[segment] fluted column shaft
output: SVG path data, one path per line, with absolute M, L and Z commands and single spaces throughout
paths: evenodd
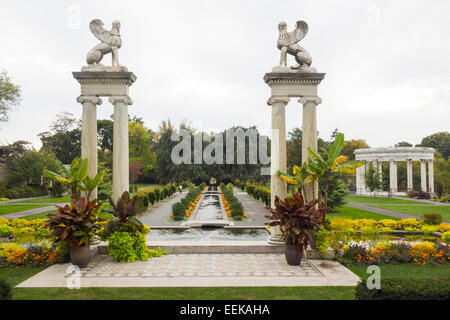
M 108 99 L 114 106 L 114 116 L 113 139 L 113 178 L 112 189 L 114 201 L 117 201 L 124 191 L 129 191 L 129 149 L 128 126 L 128 105 L 132 105 L 132 100 L 127 96 L 113 96 Z
M 434 193 L 434 175 L 433 160 L 428 160 L 428 190 L 430 193 Z
M 407 190 L 409 191 L 413 190 L 413 164 L 411 159 L 408 159 L 407 162 Z
M 425 160 L 420 160 L 421 172 L 421 189 L 422 191 L 427 192 L 427 187 L 426 170 L 426 164 Z
M 316 96 L 305 96 L 299 99 L 299 101 L 303 106 L 302 134 L 302 163 L 306 162 L 309 154 L 307 149 L 310 148 L 313 150 L 317 150 L 317 130 L 316 109 L 317 105 L 322 102 L 321 98 Z M 305 185 L 305 189 L 306 193 L 305 196 L 308 201 L 318 198 L 318 183 L 314 182 Z
M 98 167 L 97 142 L 97 105 L 101 105 L 102 101 L 98 96 L 92 96 L 82 95 L 77 98 L 77 101 L 83 105 L 82 118 L 82 126 L 81 149 L 81 158 L 88 158 L 88 174 L 92 179 L 97 173 Z M 97 188 L 91 193 L 90 200 L 97 198 Z
M 394 194 L 396 193 L 398 189 L 397 182 L 397 162 L 394 160 L 390 160 L 390 191 L 393 195 Z

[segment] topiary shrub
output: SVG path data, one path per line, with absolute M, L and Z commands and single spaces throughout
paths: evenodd
M 450 300 L 450 282 L 437 278 L 435 279 L 382 279 L 380 289 L 368 289 L 365 280 L 361 280 L 356 287 L 356 299 L 359 300 Z
M 423 216 L 423 220 L 422 220 L 424 224 L 435 225 L 437 225 L 441 223 L 442 221 L 442 215 L 439 213 L 429 212 L 431 213 L 424 213 Z
M 4 279 L 0 279 L 0 300 L 11 300 L 12 298 L 12 289 L 10 284 Z
M 172 205 L 172 209 L 173 219 L 176 220 L 183 220 L 185 216 L 185 206 L 180 202 L 178 202 Z

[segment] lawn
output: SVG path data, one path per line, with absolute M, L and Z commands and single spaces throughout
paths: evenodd
M 383 203 L 390 204 L 427 204 L 427 202 L 421 202 L 412 200 L 404 199 L 400 199 L 384 197 L 377 197 L 363 196 L 349 195 L 345 197 L 346 202 L 365 203 L 376 203 L 385 204 Z
M 29 300 L 33 299 L 46 300 L 82 299 L 93 300 L 99 299 L 120 300 L 132 299 L 155 300 L 170 300 L 174 299 L 189 300 L 206 300 L 210 299 L 215 300 L 227 300 L 231 299 L 252 300 L 260 299 L 264 300 L 273 299 L 291 300 L 295 299 L 312 300 L 330 299 L 335 300 L 354 300 L 354 287 L 221 287 L 195 288 L 181 287 L 179 288 L 85 288 L 77 290 L 73 290 L 64 288 L 29 288 L 13 289 L 13 299 L 22 299 Z M 7 268 L 0 268 L 0 278 L 4 278 L 13 285 L 16 285 L 44 269 L 44 268 L 9 267 Z
M 45 212 L 36 214 L 35 214 L 21 218 L 26 220 L 43 219 L 48 219 L 47 214 L 56 212 L 56 210 L 53 210 Z M 102 212 L 98 214 L 98 216 L 99 218 L 110 219 L 112 215 L 112 214 L 104 212 Z
M 422 206 L 411 206 L 381 205 L 370 205 L 372 206 L 384 209 L 400 212 L 422 217 L 423 213 L 430 212 L 437 212 L 442 214 L 444 221 L 450 222 L 450 206 L 440 206 L 436 205 Z
M 70 202 L 71 198 L 70 199 L 70 195 L 66 195 L 62 197 L 50 197 L 31 199 L 14 202 L 17 203 L 63 203 Z
M 396 218 L 376 213 L 369 212 L 364 210 L 347 206 L 343 206 L 335 208 L 336 212 L 327 213 L 327 218 L 330 219 L 340 218 L 357 219 L 364 219 L 362 218 L 379 220 L 386 219 L 391 219 L 398 220 L 398 218 Z
M 43 204 L 39 205 L 40 204 L 33 204 L 23 205 L 25 204 L 19 205 L 12 204 L 10 205 L 0 205 L 0 215 L 4 215 L 5 214 L 18 212 L 32 209 L 39 208 L 47 206 L 48 205 Z
M 443 281 L 450 281 L 450 265 L 430 265 L 408 264 L 398 264 L 396 265 L 380 265 L 381 273 L 381 278 L 386 277 L 393 278 L 412 279 L 416 279 L 439 278 Z M 348 267 L 349 269 L 362 278 L 368 277 L 370 275 L 367 272 L 367 265 L 355 265 Z

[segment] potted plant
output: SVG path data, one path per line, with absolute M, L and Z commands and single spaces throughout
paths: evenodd
M 303 252 L 307 247 L 311 239 L 308 230 L 318 230 L 320 225 L 321 220 L 324 213 L 324 209 L 320 209 L 317 205 L 321 199 L 316 199 L 305 203 L 303 196 L 295 191 L 292 199 L 286 198 L 283 202 L 277 195 L 275 198 L 275 209 L 269 209 L 271 214 L 265 217 L 275 221 L 268 223 L 271 226 L 279 226 L 286 242 L 285 253 L 286 260 L 289 265 L 299 265 L 303 257 Z
M 103 203 L 98 203 L 96 199 L 89 202 L 84 198 L 73 200 L 70 205 L 66 205 L 62 207 L 57 206 L 58 212 L 54 214 L 47 214 L 49 219 L 45 224 L 51 231 L 50 237 L 56 237 L 55 242 L 60 242 L 70 249 L 70 256 L 72 264 L 79 266 L 81 268 L 85 267 L 89 263 L 90 255 L 90 249 L 89 245 L 93 238 L 97 230 L 101 229 L 101 222 L 107 221 L 96 216 L 102 209 Z

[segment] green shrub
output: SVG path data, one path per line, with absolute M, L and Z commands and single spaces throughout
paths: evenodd
M 445 232 L 442 234 L 441 241 L 447 244 L 450 244 L 450 230 L 449 232 Z
M 359 282 L 356 288 L 356 299 L 359 300 L 450 300 L 450 282 L 437 278 L 435 279 L 382 279 L 380 289 L 368 289 L 365 279 Z
M 441 202 L 450 202 L 450 195 L 444 195 L 438 200 Z
M 14 229 L 12 227 L 5 225 L 0 225 L 0 238 L 7 238 L 12 234 Z
M 125 232 L 114 232 L 109 238 L 109 245 L 108 247 L 109 253 L 116 261 L 123 262 L 133 262 L 139 260 L 146 261 L 149 256 L 145 237 L 142 233 L 138 232 L 131 233 Z
M 180 220 L 184 219 L 185 215 L 185 206 L 180 202 L 176 202 L 176 203 L 172 205 L 172 212 L 174 216 L 173 219 L 176 220 Z
M 148 193 L 148 197 L 149 201 L 152 205 L 157 201 L 156 198 L 156 194 L 154 190 L 150 190 Z
M 4 279 L 0 279 L 0 300 L 11 300 L 12 296 L 12 289 L 10 284 Z
M 154 189 L 156 197 L 156 202 L 160 201 L 162 199 L 161 196 L 161 192 L 160 187 L 159 189 L 158 187 Z
M 426 224 L 433 225 L 437 225 L 441 223 L 442 221 L 442 215 L 439 213 L 429 212 L 431 213 L 424 213 L 423 216 L 423 223 Z

